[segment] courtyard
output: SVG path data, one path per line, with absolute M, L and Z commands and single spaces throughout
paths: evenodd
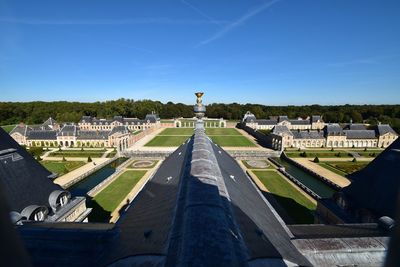
M 240 133 L 237 129 L 231 128 L 206 128 L 206 133 L 211 139 L 215 143 L 220 146 L 225 147 L 256 147 L 256 144 Z M 144 145 L 147 147 L 175 147 L 180 145 L 186 141 L 191 137 L 194 132 L 194 128 L 167 128 L 162 131 L 147 143 Z

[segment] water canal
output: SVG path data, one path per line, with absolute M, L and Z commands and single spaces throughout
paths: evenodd
M 335 192 L 335 190 L 330 187 L 323 182 L 296 166 L 285 160 L 281 158 L 274 158 L 274 160 L 275 160 L 285 168 L 285 171 L 294 177 L 303 184 L 321 197 L 324 198 L 328 198 L 332 196 Z
M 115 172 L 117 167 L 127 160 L 127 158 L 119 158 L 107 165 L 102 168 L 94 173 L 90 175 L 81 181 L 68 188 L 68 190 L 71 194 L 73 197 L 78 196 L 86 196 L 87 192 L 88 192 L 96 186 Z

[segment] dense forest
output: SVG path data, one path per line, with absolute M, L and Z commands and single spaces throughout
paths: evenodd
M 127 117 L 133 117 L 144 118 L 145 115 L 154 111 L 159 114 L 162 119 L 180 117 L 193 117 L 193 106 L 180 103 L 162 103 L 158 101 L 146 100 L 119 99 L 111 101 L 87 103 L 58 101 L 60 102 L 0 102 L 0 125 L 7 125 L 22 122 L 29 124 L 41 123 L 50 116 L 60 122 L 76 122 L 80 119 L 82 115 L 88 115 L 95 116 L 99 118 L 110 118 L 116 115 L 121 115 Z M 270 106 L 254 104 L 240 104 L 234 103 L 228 104 L 214 103 L 207 106 L 207 111 L 206 116 L 216 118 L 222 117 L 229 120 L 240 120 L 247 111 L 251 111 L 258 118 L 268 118 L 269 116 L 286 115 L 290 118 L 295 118 L 300 117 L 305 118 L 311 115 L 323 115 L 324 122 L 349 122 L 351 118 L 353 122 L 365 122 L 373 125 L 379 122 L 391 124 L 396 131 L 400 133 L 400 105 L 349 105 L 327 106 L 316 105 L 298 106 Z

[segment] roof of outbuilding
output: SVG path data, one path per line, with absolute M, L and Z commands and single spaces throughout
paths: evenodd
M 317 121 L 324 122 L 322 120 L 322 116 L 318 115 L 312 115 L 311 118 L 311 122 L 319 122 Z
M 16 125 L 9 134 L 12 135 L 14 133 L 18 133 L 24 136 L 25 136 L 28 128 L 28 126 L 23 124 L 21 125 Z
M 93 130 L 89 131 L 85 130 L 79 130 L 77 133 L 77 139 L 80 140 L 99 140 L 108 139 L 108 137 L 110 133 L 110 131 L 99 131 Z
M 364 124 L 358 123 L 351 123 L 346 125 L 345 124 L 344 130 L 367 130 L 366 126 Z
M 33 130 L 27 132 L 27 138 L 31 140 L 56 140 L 57 138 L 57 131 L 53 130 Z
M 293 125 L 309 125 L 310 123 L 310 121 L 309 120 L 297 119 L 292 119 L 288 121 Z
M 291 132 L 293 135 L 294 139 L 324 139 L 323 132 L 321 131 L 314 131 L 316 130 L 310 131 L 306 130 L 300 131 L 292 130 Z
M 149 121 L 151 123 L 156 123 L 159 119 L 160 121 L 160 119 L 157 114 L 147 114 L 144 120 L 145 122 Z
M 60 131 L 57 135 L 60 136 L 75 136 L 77 131 L 77 127 L 74 125 L 64 125 Z
M 331 135 L 344 135 L 343 129 L 341 128 L 339 124 L 335 123 L 333 124 L 329 124 L 325 126 L 324 130 L 326 134 Z
M 282 134 L 293 135 L 291 131 L 289 130 L 287 126 L 283 125 L 278 125 L 274 126 L 274 127 L 272 131 L 273 134 L 282 135 Z
M 344 131 L 346 135 L 347 139 L 374 139 L 376 138 L 375 131 L 373 130 L 344 130 Z
M 41 125 L 46 126 L 52 126 L 57 123 L 52 117 L 50 117 Z
M 375 127 L 377 134 L 378 135 L 380 136 L 385 134 L 390 133 L 397 135 L 397 134 L 390 125 L 386 124 L 380 124 Z
M 289 120 L 288 116 L 284 115 L 280 115 L 282 116 L 278 116 L 278 122 L 281 122 L 287 120 L 285 121 L 289 121 Z
M 272 119 L 258 119 L 260 120 L 255 120 L 255 122 L 256 122 L 260 125 L 276 125 L 277 123 L 277 121 Z

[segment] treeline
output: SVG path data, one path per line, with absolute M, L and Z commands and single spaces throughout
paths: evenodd
M 95 116 L 99 118 L 110 118 L 116 115 L 121 115 L 127 117 L 133 117 L 144 118 L 145 115 L 153 111 L 159 114 L 162 119 L 180 117 L 193 117 L 193 106 L 180 103 L 162 103 L 158 101 L 146 100 L 137 101 L 130 99 L 119 99 L 111 101 L 87 103 L 77 102 L 67 102 L 63 101 L 55 102 L 0 102 L 0 125 L 17 124 L 15 123 L 24 122 L 28 124 L 34 124 L 41 123 L 49 117 L 52 117 L 60 122 L 77 122 L 84 115 L 88 115 Z M 240 120 L 247 111 L 251 111 L 258 118 L 267 118 L 271 116 L 286 115 L 290 118 L 295 118 L 300 117 L 305 118 L 311 115 L 323 115 L 324 122 L 338 122 L 342 123 L 351 121 L 356 122 L 365 122 L 373 125 L 379 122 L 391 124 L 397 132 L 400 132 L 400 105 L 349 105 L 327 106 L 316 105 L 298 106 L 270 106 L 254 104 L 236 104 L 238 103 L 224 104 L 216 103 L 207 105 L 206 116 L 216 118 L 224 118 L 228 120 Z

